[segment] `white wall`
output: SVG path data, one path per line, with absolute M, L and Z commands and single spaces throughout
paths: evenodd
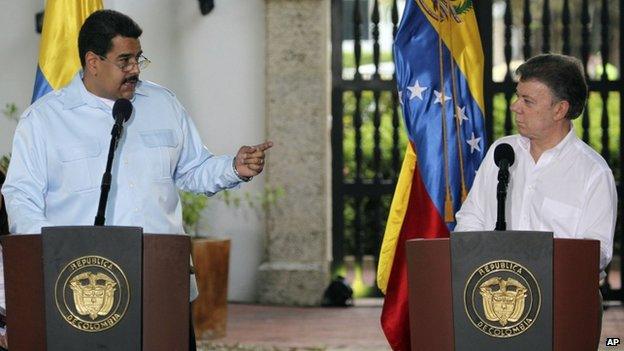
M 29 104 L 32 96 L 33 86 L 38 57 L 38 47 L 39 35 L 35 33 L 35 13 L 43 9 L 42 0 L 25 0 L 21 1 L 7 0 L 0 0 L 0 49 L 0 109 L 4 110 L 6 103 L 16 103 L 21 113 Z M 10 152 L 15 123 L 6 119 L 4 115 L 0 115 L 0 155 Z
M 265 74 L 265 39 L 264 0 L 215 1 L 215 8 L 208 16 L 201 16 L 197 1 L 180 2 L 175 16 L 177 31 L 171 55 L 179 73 L 172 72 L 171 87 L 191 114 L 207 145 L 215 153 L 234 154 L 242 144 L 252 145 L 264 141 L 266 135 L 264 94 Z M 265 221 L 253 211 L 246 211 L 244 207 L 237 209 L 226 208 L 217 202 L 210 210 L 206 219 L 208 231 L 214 235 L 231 238 L 229 298 L 236 301 L 255 301 L 257 286 L 257 269 L 261 262 L 263 253 L 263 238 L 266 230 Z M 263 175 L 248 184 L 244 184 L 238 192 L 258 192 L 264 187 Z
M 216 1 L 216 8 L 207 17 L 200 14 L 198 1 L 152 0 L 104 0 L 105 6 L 128 14 L 144 29 L 141 42 L 145 54 L 153 63 L 141 76 L 173 90 L 191 115 L 209 149 L 217 154 L 235 154 L 240 145 L 260 143 L 266 136 L 264 93 L 264 39 L 265 35 L 264 0 L 238 0 Z M 0 38 L 0 105 L 12 100 L 23 110 L 30 101 L 37 58 L 39 36 L 34 33 L 34 14 L 43 8 L 42 0 L 0 0 L 0 29 L 3 34 Z M 206 233 L 232 239 L 229 288 L 229 299 L 236 301 L 252 301 L 256 299 L 257 269 L 263 256 L 263 239 L 266 228 L 263 217 L 244 208 L 230 209 L 213 200 L 203 224 Z M 9 152 L 14 125 L 0 116 L 0 155 Z M 264 187 L 263 175 L 244 185 L 238 192 L 257 192 Z

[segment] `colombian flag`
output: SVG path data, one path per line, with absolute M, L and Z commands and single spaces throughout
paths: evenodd
M 483 54 L 472 1 L 428 0 L 408 0 L 395 38 L 394 55 L 399 96 L 410 142 L 407 149 L 391 206 L 380 254 L 377 282 L 385 297 L 381 320 L 383 330 L 393 350 L 410 351 L 407 280 L 405 241 L 410 239 L 447 237 L 455 225 L 454 215 L 465 198 L 485 152 L 485 138 L 483 96 Z
M 50 91 L 58 89 L 68 84 L 81 67 L 78 51 L 78 35 L 81 27 L 85 20 L 91 13 L 103 8 L 102 0 L 48 0 L 45 9 L 39 57 L 32 100 L 33 102 Z

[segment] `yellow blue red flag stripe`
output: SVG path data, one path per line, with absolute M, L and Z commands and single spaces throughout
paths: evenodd
M 48 0 L 46 3 L 38 63 L 32 99 L 32 103 L 50 91 L 59 89 L 68 84 L 81 67 L 77 44 L 79 31 L 84 21 L 91 13 L 103 8 L 102 0 Z
M 485 153 L 485 131 L 483 107 L 483 53 L 472 1 L 428 0 L 408 0 L 395 40 L 394 55 L 399 96 L 410 141 L 391 207 L 380 255 L 377 281 L 380 288 L 386 295 L 381 319 L 382 327 L 393 350 L 410 350 L 407 299 L 407 279 L 404 247 L 405 241 L 414 238 L 445 237 L 455 227 L 454 213 L 459 210 L 463 197 L 472 184 L 476 172 Z

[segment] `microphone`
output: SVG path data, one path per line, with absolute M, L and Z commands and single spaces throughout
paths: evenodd
M 495 148 L 494 157 L 495 164 L 499 167 L 497 193 L 497 221 L 495 230 L 500 231 L 506 230 L 505 211 L 505 206 L 507 193 L 507 189 L 509 181 L 509 167 L 512 166 L 515 160 L 515 154 L 513 148 L 508 143 L 501 143 Z
M 95 226 L 103 226 L 105 222 L 105 211 L 112 180 L 112 176 L 111 172 L 114 155 L 118 142 L 123 131 L 123 125 L 131 116 L 133 109 L 132 103 L 127 99 L 122 98 L 115 101 L 112 111 L 112 115 L 115 121 L 115 123 L 111 131 L 111 139 L 106 167 L 106 169 L 103 175 L 101 185 L 101 191 L 98 208 L 94 223 Z
M 513 149 L 510 144 L 505 143 L 501 143 L 495 148 L 494 155 L 495 164 L 500 168 L 507 168 L 514 164 L 515 158 L 515 154 Z
M 111 132 L 111 136 L 116 139 L 114 140 L 117 142 L 121 134 L 123 129 L 123 125 L 130 117 L 132 113 L 133 109 L 132 103 L 128 99 L 122 98 L 117 100 L 116 100 L 113 106 L 112 113 L 115 123 Z M 117 146 L 116 142 L 114 146 L 115 150 Z M 109 157 L 111 156 L 109 152 Z
M 128 99 L 122 98 L 117 100 L 116 100 L 113 106 L 112 113 L 114 119 L 116 123 L 122 124 L 127 121 L 130 117 L 132 113 L 133 109 L 132 103 Z

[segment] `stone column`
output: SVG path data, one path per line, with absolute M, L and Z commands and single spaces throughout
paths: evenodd
M 259 301 L 264 303 L 309 306 L 320 304 L 323 292 L 329 282 L 329 269 L 331 241 L 331 188 L 330 107 L 330 0 L 266 0 L 266 109 L 268 136 L 276 145 L 269 152 L 267 172 L 267 186 L 282 186 L 286 194 L 267 212 L 267 227 L 266 250 L 264 262 L 260 267 L 259 282 Z

